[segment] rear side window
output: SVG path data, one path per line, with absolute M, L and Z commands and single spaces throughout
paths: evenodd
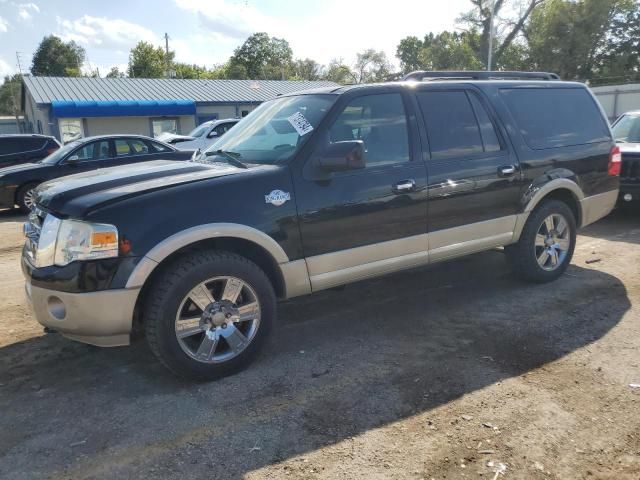
M 431 155 L 433 159 L 451 158 L 479 154 L 484 152 L 480 129 L 470 102 L 465 91 L 426 91 L 417 93 L 417 98 L 426 123 L 431 150 Z
M 513 89 L 502 89 L 501 93 L 527 145 L 533 149 L 545 149 L 571 146 L 609 141 L 610 135 L 601 113 L 596 104 L 587 91 L 581 88 L 568 89 L 564 88 L 515 88 Z
M 501 146 L 496 133 L 495 128 L 485 108 L 475 94 L 469 93 L 469 98 L 473 106 L 479 124 L 485 152 L 495 152 L 501 150 Z
M 0 138 L 0 155 L 5 155 L 42 150 L 47 142 L 45 138 L 12 137 L 11 137 Z
M 159 143 L 155 142 L 148 141 L 147 144 L 151 146 L 150 147 L 149 151 L 158 153 L 159 152 L 168 152 L 172 151 L 171 149 Z

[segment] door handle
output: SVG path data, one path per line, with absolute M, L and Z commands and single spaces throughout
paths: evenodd
M 498 169 L 500 176 L 506 177 L 514 175 L 517 171 L 517 169 L 515 165 L 504 165 L 506 166 L 502 166 Z
M 396 193 L 404 193 L 409 192 L 414 190 L 416 186 L 416 182 L 412 179 L 407 179 L 409 180 L 404 180 L 399 182 L 393 187 L 393 191 Z

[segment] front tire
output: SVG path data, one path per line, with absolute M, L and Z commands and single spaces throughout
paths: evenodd
M 547 200 L 538 206 L 530 215 L 524 227 L 518 242 L 504 248 L 515 275 L 524 280 L 537 283 L 546 283 L 557 279 L 564 273 L 571 261 L 576 243 L 576 219 L 570 207 L 564 202 L 557 200 Z
M 179 376 L 195 380 L 211 380 L 237 372 L 248 365 L 255 358 L 269 333 L 276 318 L 276 300 L 273 288 L 267 276 L 257 265 L 245 258 L 230 252 L 207 250 L 189 253 L 173 261 L 149 287 L 143 312 L 147 339 L 152 351 L 166 367 Z

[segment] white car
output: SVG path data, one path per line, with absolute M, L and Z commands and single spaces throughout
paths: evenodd
M 198 126 L 187 135 L 181 135 L 165 132 L 155 137 L 159 140 L 172 145 L 180 150 L 204 150 L 214 143 L 241 119 L 224 119 L 205 122 Z

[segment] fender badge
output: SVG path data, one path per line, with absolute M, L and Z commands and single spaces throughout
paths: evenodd
M 289 192 L 284 192 L 280 190 L 274 190 L 265 196 L 265 202 L 273 204 L 275 206 L 279 206 L 283 205 L 286 201 L 291 200 Z

